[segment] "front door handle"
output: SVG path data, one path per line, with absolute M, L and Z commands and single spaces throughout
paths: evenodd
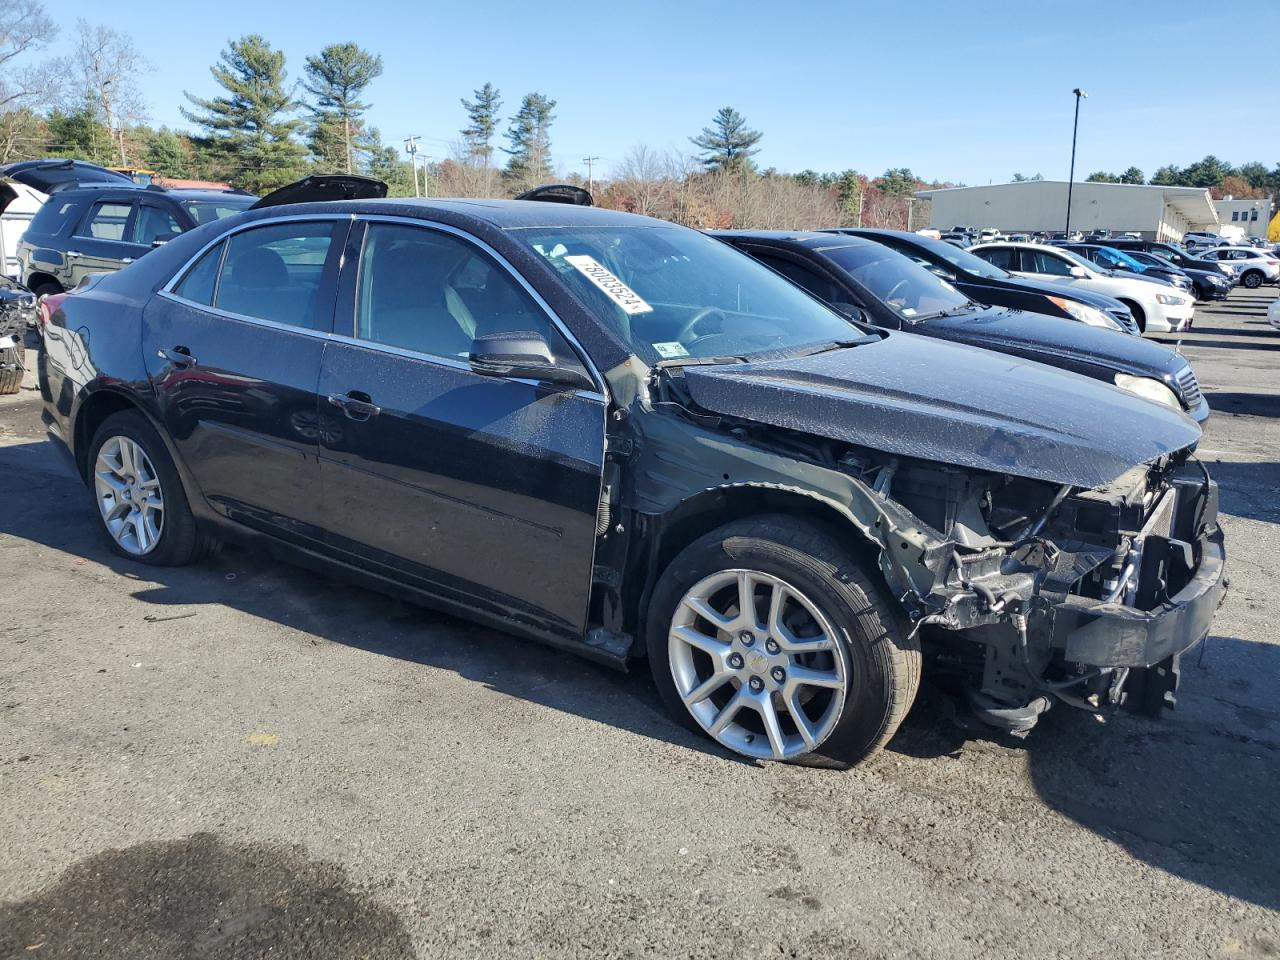
M 183 369 L 197 366 L 197 361 L 186 346 L 177 346 L 171 349 L 160 349 L 157 355 L 162 359 L 167 360 L 175 366 Z
M 381 412 L 381 408 L 373 403 L 368 394 L 360 391 L 351 391 L 346 394 L 330 394 L 327 399 L 330 404 L 343 410 L 348 419 L 358 421 L 367 421 Z

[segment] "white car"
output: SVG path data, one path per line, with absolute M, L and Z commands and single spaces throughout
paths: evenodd
M 1272 300 L 1268 308 L 1267 318 L 1270 325 L 1275 329 L 1280 330 L 1280 297 Z
M 1119 300 L 1130 309 L 1142 332 L 1179 332 L 1191 329 L 1194 310 L 1194 296 L 1185 294 L 1171 285 L 1106 273 L 1090 262 L 1072 253 L 1049 245 L 1002 242 L 975 246 L 968 251 L 1014 274 L 1037 279 L 1069 284 Z
M 995 228 L 986 228 L 980 231 L 978 239 L 978 243 L 988 243 L 997 241 L 1003 238 L 999 230 Z
M 1280 257 L 1272 251 L 1250 246 L 1230 246 L 1216 248 L 1200 253 L 1200 258 L 1226 264 L 1233 269 L 1243 286 L 1254 290 L 1265 283 L 1275 283 L 1280 281 Z

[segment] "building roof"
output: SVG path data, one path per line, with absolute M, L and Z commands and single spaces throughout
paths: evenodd
M 1220 222 L 1214 202 L 1207 188 L 1142 184 L 1109 183 L 1093 181 L 1076 181 L 1073 186 L 1076 192 L 1100 190 L 1135 191 L 1161 191 L 1165 204 L 1175 210 L 1189 223 L 1216 226 Z M 1026 180 L 1000 184 L 980 185 L 918 190 L 915 195 L 922 198 L 930 199 L 939 194 L 998 189 L 1035 189 L 1050 185 L 1066 188 L 1068 181 L 1046 180 Z

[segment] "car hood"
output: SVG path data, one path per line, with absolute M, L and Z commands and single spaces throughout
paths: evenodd
M 1009 286 L 1045 295 L 1058 296 L 1085 303 L 1104 311 L 1126 310 L 1123 304 L 1114 298 L 1090 290 L 1086 290 L 1070 284 L 1044 280 L 1034 280 L 1012 274 L 1007 278 L 1002 278 L 1001 282 Z
M 874 343 L 788 360 L 683 367 L 685 382 L 693 401 L 709 411 L 841 441 L 897 455 L 1086 488 L 1102 486 L 1134 466 L 1198 443 L 1201 429 L 1181 413 L 1085 377 L 989 351 L 898 332 Z
M 1117 371 L 1159 378 L 1178 370 L 1187 363 L 1171 349 L 1153 341 L 1067 319 L 1030 312 L 987 307 L 963 314 L 921 321 L 917 326 L 918 332 L 1001 352 L 1013 352 L 1026 358 L 1058 366 L 1064 361 L 1081 361 L 1111 368 Z

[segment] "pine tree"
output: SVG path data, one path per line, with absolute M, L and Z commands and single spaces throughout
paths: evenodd
M 760 151 L 752 149 L 764 135 L 760 132 L 747 129 L 745 118 L 732 107 L 723 107 L 718 111 L 711 127 L 704 127 L 699 136 L 690 138 L 692 143 L 704 151 L 701 161 L 708 169 L 734 172 L 751 169 L 751 157 Z
M 151 139 L 147 146 L 144 160 L 147 166 L 162 176 L 172 178 L 184 177 L 188 173 L 189 161 L 188 151 L 177 134 L 165 128 L 161 128 Z
M 546 181 L 551 172 L 549 127 L 554 119 L 553 111 L 557 102 L 535 92 L 525 95 L 506 135 L 512 147 L 503 149 L 510 157 L 508 172 L 519 186 L 531 186 Z
M 313 154 L 326 166 L 333 167 L 352 173 L 356 167 L 356 152 L 368 152 L 367 138 L 363 136 L 361 117 L 370 105 L 359 99 L 371 82 L 381 75 L 383 67 L 380 56 L 371 54 L 352 42 L 327 45 L 318 56 L 307 56 L 303 88 L 316 99 L 311 108 L 313 123 L 309 144 Z M 336 158 L 334 155 L 336 146 L 341 147 Z
M 298 178 L 303 170 L 304 147 L 293 138 L 303 121 L 288 116 L 298 107 L 286 84 L 285 57 L 259 35 L 250 35 L 230 43 L 211 72 L 226 94 L 207 100 L 185 93 L 197 110 L 182 109 L 183 117 L 203 128 L 204 135 L 196 141 L 204 160 L 218 165 L 232 183 L 257 193 L 268 191 Z
M 472 103 L 464 99 L 460 102 L 468 114 L 469 125 L 461 131 L 467 151 L 468 158 L 487 167 L 493 151 L 492 140 L 499 120 L 498 111 L 501 106 L 500 91 L 493 87 L 491 83 L 486 82 L 483 87 L 474 92 L 475 99 Z
M 1145 184 L 1145 176 L 1142 170 L 1132 165 L 1119 175 L 1119 180 L 1121 183 L 1134 184 Z

